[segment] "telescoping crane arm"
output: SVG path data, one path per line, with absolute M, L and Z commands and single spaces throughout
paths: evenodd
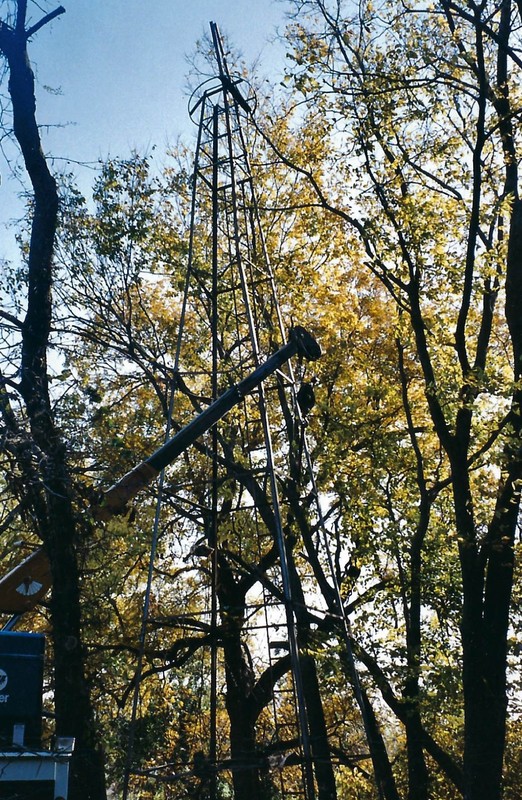
M 302 327 L 297 326 L 291 329 L 288 343 L 271 356 L 252 373 L 236 385 L 232 386 L 160 448 L 138 465 L 104 493 L 101 503 L 92 509 L 93 516 L 98 520 L 105 521 L 124 511 L 127 504 L 139 491 L 147 485 L 166 467 L 225 415 L 229 411 L 293 356 L 299 355 L 309 360 L 315 360 L 321 356 L 321 350 L 315 339 Z
M 105 521 L 125 511 L 127 503 L 165 468 L 245 397 L 292 357 L 297 355 L 308 360 L 317 360 L 321 354 L 320 345 L 303 327 L 297 326 L 291 330 L 288 342 L 243 380 L 226 391 L 167 442 L 105 492 L 100 503 L 90 509 L 96 521 Z M 9 613 L 19 615 L 31 609 L 44 597 L 52 582 L 50 567 L 44 547 L 40 548 L 0 580 L 0 613 Z

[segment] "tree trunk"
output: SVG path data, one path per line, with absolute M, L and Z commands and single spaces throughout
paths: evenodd
M 263 796 L 259 760 L 256 745 L 256 717 L 251 695 L 254 683 L 254 675 L 244 656 L 242 640 L 242 631 L 246 610 L 245 592 L 239 587 L 224 556 L 218 555 L 218 591 L 221 613 L 221 628 L 220 632 L 223 646 L 226 678 L 226 704 L 230 725 L 230 749 L 235 800 L 263 800 Z
M 502 793 L 502 776 L 507 704 L 506 683 L 507 657 L 507 637 L 513 574 L 513 543 L 518 519 L 521 467 L 519 460 L 515 459 L 510 466 L 497 500 L 495 512 L 485 543 L 478 547 L 474 538 L 470 538 L 470 507 L 463 469 L 458 470 L 454 480 L 455 506 L 457 510 L 457 528 L 461 540 L 460 549 L 464 601 L 461 628 L 463 652 L 463 681 L 465 716 L 464 770 L 465 780 L 464 800 L 500 800 Z
M 95 733 L 88 686 L 84 674 L 84 655 L 81 637 L 80 602 L 77 561 L 74 548 L 76 521 L 71 499 L 72 491 L 64 444 L 53 420 L 47 374 L 47 353 L 52 313 L 52 265 L 58 209 L 58 195 L 56 183 L 48 168 L 42 149 L 36 119 L 36 108 L 33 73 L 29 61 L 26 46 L 28 35 L 25 29 L 26 2 L 19 2 L 15 28 L 0 24 L 0 48 L 9 63 L 9 89 L 13 110 L 14 130 L 33 189 L 34 202 L 28 262 L 28 284 L 27 309 L 22 329 L 22 354 L 20 392 L 24 401 L 33 439 L 42 454 L 39 477 L 43 490 L 44 502 L 33 508 L 36 530 L 43 540 L 49 557 L 53 579 L 51 607 L 53 648 L 55 664 L 54 692 L 56 711 L 56 734 L 76 737 L 69 796 L 70 800 L 102 800 L 106 797 L 103 765 Z M 30 29 L 32 33 L 50 19 L 63 11 L 61 7 Z
M 299 575 L 295 563 L 291 546 L 287 541 L 287 556 L 297 628 L 297 639 L 299 648 L 304 697 L 307 715 L 311 751 L 318 792 L 318 800 L 336 800 L 337 796 L 335 777 L 333 770 L 329 745 L 327 728 L 321 696 L 320 687 L 315 661 L 312 656 L 306 655 L 311 643 L 312 632 L 310 628 L 306 603 Z

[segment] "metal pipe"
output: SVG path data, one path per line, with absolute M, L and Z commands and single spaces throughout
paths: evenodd
M 105 521 L 123 512 L 127 504 L 140 490 L 146 486 L 166 467 L 225 415 L 229 411 L 293 356 L 298 355 L 309 360 L 317 360 L 321 354 L 320 347 L 314 338 L 300 325 L 291 329 L 289 341 L 248 376 L 237 384 L 232 386 L 160 448 L 138 465 L 104 493 L 102 500 L 98 505 L 90 508 L 95 520 Z

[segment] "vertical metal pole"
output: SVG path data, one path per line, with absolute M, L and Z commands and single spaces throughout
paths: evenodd
M 196 206 L 198 183 L 200 151 L 204 124 L 204 116 L 206 109 L 206 98 L 204 97 L 201 104 L 200 120 L 198 128 L 195 159 L 194 160 L 189 232 L 188 259 L 187 270 L 184 285 L 182 307 L 180 316 L 179 329 L 176 346 L 174 365 L 174 369 L 177 374 L 179 368 L 182 342 L 188 299 L 190 281 L 193 272 L 195 225 Z
M 212 466 L 210 508 L 210 521 L 208 535 L 208 544 L 212 551 L 211 572 L 211 676 L 210 709 L 210 735 L 209 754 L 210 762 L 213 767 L 217 766 L 217 673 L 218 669 L 217 648 L 217 616 L 218 612 L 217 591 L 217 536 L 218 496 L 217 427 L 213 426 L 211 434 Z M 218 167 L 218 140 L 219 108 L 216 103 L 213 110 L 212 151 L 213 155 L 212 176 L 212 283 L 211 306 L 212 364 L 211 391 L 213 400 L 217 400 L 218 392 L 218 237 L 218 220 L 219 216 L 218 191 L 219 172 Z M 213 768 L 211 775 L 210 795 L 212 800 L 217 799 L 217 770 Z

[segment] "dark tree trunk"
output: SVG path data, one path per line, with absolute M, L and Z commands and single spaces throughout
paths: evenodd
M 263 794 L 259 761 L 256 745 L 256 725 L 257 717 L 252 700 L 252 692 L 254 685 L 254 676 L 252 670 L 245 657 L 242 640 L 242 632 L 246 611 L 245 591 L 236 581 L 224 555 L 219 555 L 218 560 L 218 591 L 221 613 L 221 624 L 220 637 L 223 648 L 226 678 L 226 704 L 230 725 L 230 748 L 234 794 L 236 799 L 263 800 Z
M 378 787 L 379 795 L 386 800 L 400 800 L 391 764 L 383 737 L 375 713 L 368 697 L 365 691 L 361 689 L 363 708 L 363 712 L 365 716 L 365 723 L 366 733 L 373 764 L 375 779 Z
M 310 656 L 306 654 L 312 644 L 312 637 L 306 603 L 301 583 L 296 567 L 290 542 L 287 542 L 287 556 L 297 627 L 297 639 L 301 656 L 300 660 L 304 697 L 306 708 L 311 750 L 317 784 L 318 800 L 336 800 L 337 796 L 335 777 L 332 765 L 327 728 L 321 696 L 320 687 L 315 660 Z
M 362 689 L 359 698 L 355 684 L 357 680 L 354 663 L 349 656 L 350 643 L 346 639 L 347 630 L 340 624 L 338 632 L 341 641 L 345 645 L 341 654 L 341 662 L 345 673 L 354 690 L 364 719 L 366 737 L 372 761 L 376 783 L 378 787 L 379 796 L 387 800 L 400 800 L 385 743 L 376 718 L 368 698 Z M 323 596 L 329 607 L 332 619 L 339 618 L 339 610 L 336 595 L 328 581 L 319 560 L 313 541 L 306 513 L 302 506 L 297 489 L 297 480 L 288 480 L 285 485 L 285 494 L 302 537 L 309 561 Z M 289 439 L 292 433 L 292 417 L 287 407 L 285 417 L 287 422 Z M 330 786 L 333 775 L 327 774 L 325 782 L 325 786 Z M 294 579 L 298 591 L 298 576 L 294 569 Z M 283 408 L 285 400 L 282 390 L 280 396 Z M 326 727 L 323 734 L 326 738 Z
M 318 800 L 336 800 L 337 793 L 328 739 L 328 735 L 320 691 L 320 687 L 315 660 L 309 656 L 303 656 L 301 660 L 301 667 L 308 722 L 309 726 L 311 751 L 314 762 L 318 793 Z
M 423 479 L 419 476 L 418 480 L 421 497 L 419 512 L 419 521 L 410 550 L 410 601 L 408 606 L 405 587 L 403 587 L 406 624 L 407 658 L 407 674 L 403 690 L 407 747 L 408 775 L 408 800 L 428 800 L 430 780 L 425 758 L 423 740 L 423 730 L 420 705 L 420 685 L 421 649 L 422 645 L 421 624 L 422 549 L 429 523 L 430 508 Z
M 77 525 L 71 499 L 72 491 L 64 444 L 53 420 L 47 376 L 47 353 L 52 313 L 52 262 L 58 210 L 58 194 L 55 180 L 50 173 L 42 150 L 36 119 L 34 78 L 27 54 L 28 33 L 25 28 L 26 1 L 19 4 L 15 28 L 0 24 L 0 48 L 9 65 L 9 89 L 13 110 L 14 130 L 33 189 L 34 200 L 28 263 L 28 284 L 27 309 L 22 329 L 22 354 L 20 392 L 24 401 L 33 439 L 42 454 L 39 478 L 41 483 L 43 502 L 32 505 L 37 531 L 42 538 L 49 557 L 53 578 L 53 588 L 51 604 L 53 648 L 55 663 L 54 691 L 56 711 L 56 731 L 58 735 L 75 736 L 76 742 L 69 796 L 70 800 L 102 800 L 106 797 L 103 765 L 95 734 L 89 692 L 84 673 L 84 655 L 81 638 L 80 599 L 77 562 L 74 546 Z M 60 7 L 31 29 L 30 34 L 64 10 Z
M 507 639 L 514 567 L 514 544 L 520 510 L 520 481 L 522 477 L 522 393 L 517 388 L 513 394 L 509 435 L 504 451 L 504 469 L 494 511 L 485 541 L 479 545 L 469 534 L 470 521 L 465 518 L 471 508 L 469 487 L 462 485 L 461 473 L 464 462 L 452 466 L 457 523 L 462 519 L 460 556 L 464 591 L 464 610 L 462 620 L 463 660 L 463 681 L 465 704 L 465 750 L 464 754 L 465 800 L 499 800 L 502 796 L 502 776 L 506 729 L 507 701 Z M 510 93 L 509 70 L 509 42 L 514 22 L 511 0 L 503 0 L 499 5 L 498 45 L 495 84 L 492 101 L 497 114 L 504 158 L 504 197 L 512 197 L 505 286 L 505 315 L 511 339 L 514 378 L 517 382 L 522 374 L 522 317 L 520 310 L 522 291 L 522 204 L 519 197 L 518 176 L 519 161 L 513 129 L 514 117 Z M 488 308 L 491 298 L 485 296 L 484 319 L 491 325 Z M 477 360 L 482 369 L 485 365 L 485 344 L 482 360 Z
M 470 536 L 472 521 L 470 515 L 469 494 L 462 469 L 454 472 L 454 494 L 457 513 L 457 528 L 461 540 L 460 551 L 464 600 L 461 626 L 463 653 L 463 680 L 465 719 L 465 737 L 464 754 L 465 800 L 500 800 L 502 793 L 502 774 L 506 727 L 507 696 L 506 685 L 507 657 L 507 636 L 509 624 L 509 611 L 513 577 L 513 545 L 519 511 L 520 493 L 518 486 L 522 473 L 520 457 L 512 459 L 498 496 L 494 516 L 485 542 L 478 546 L 474 537 Z

